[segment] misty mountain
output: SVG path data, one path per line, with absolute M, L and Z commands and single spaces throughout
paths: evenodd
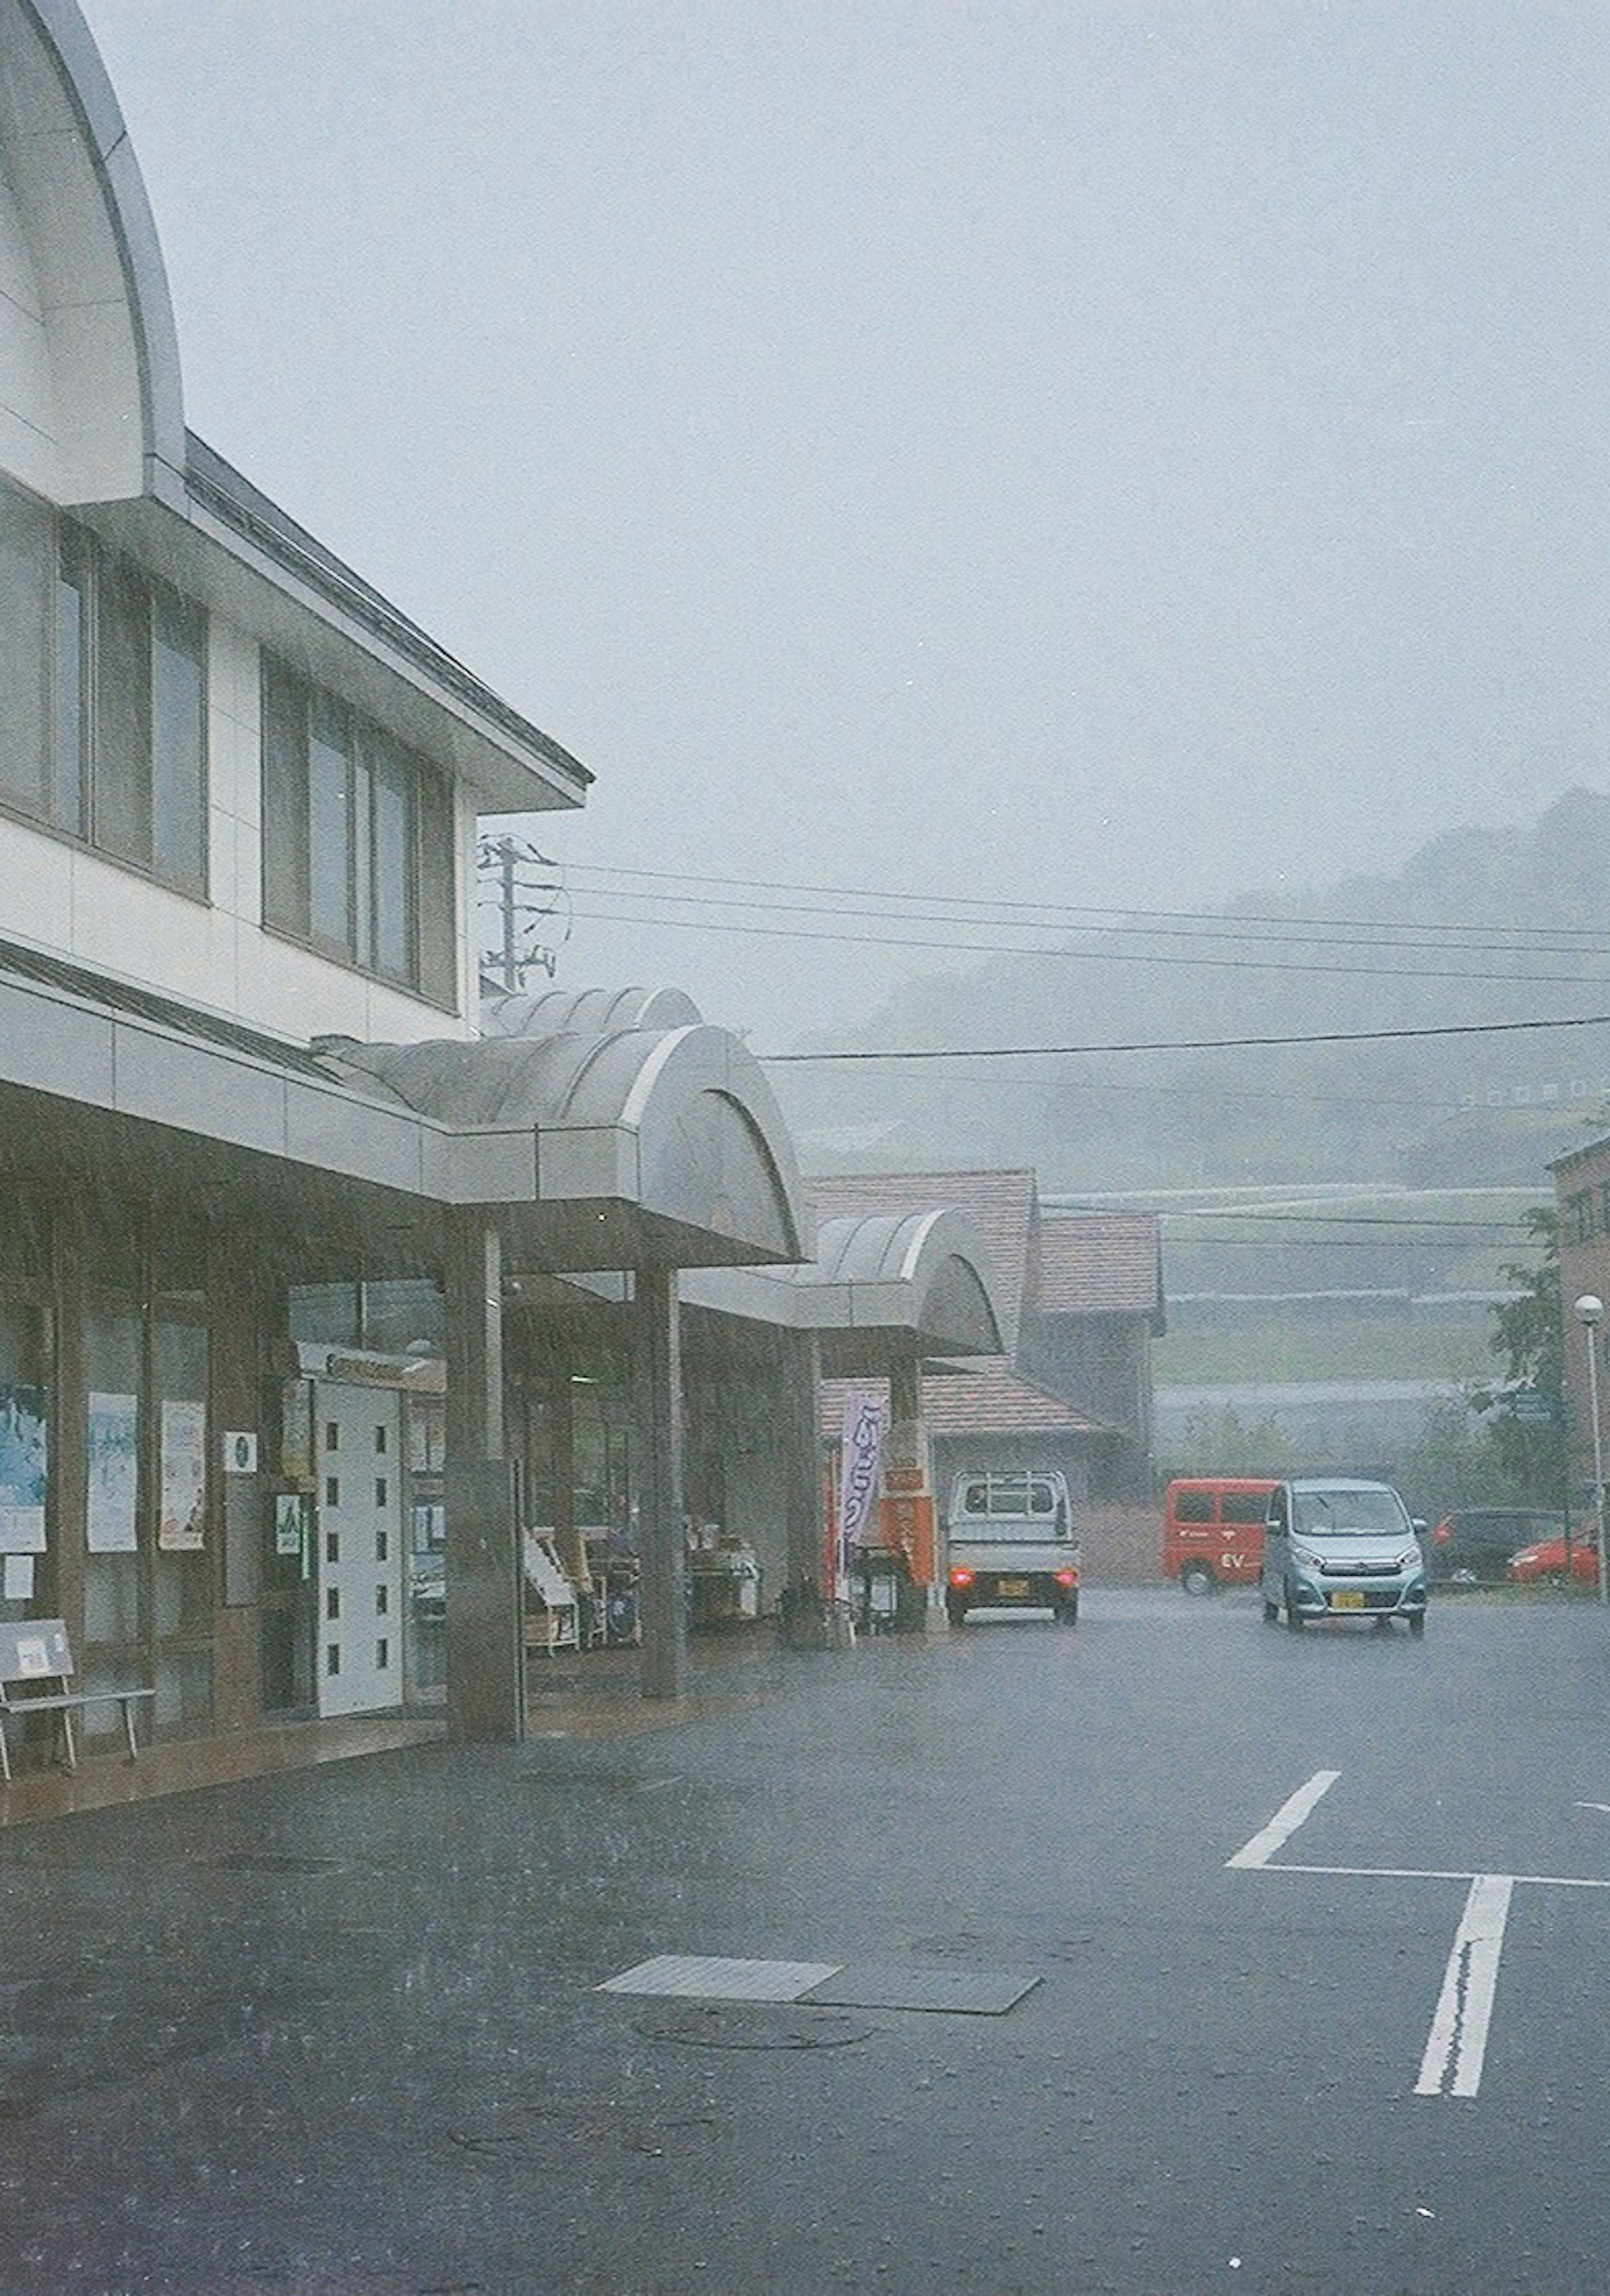
M 1037 932 L 1038 950 L 992 954 L 969 972 L 922 977 L 862 1022 L 848 1021 L 834 1050 L 940 1050 L 957 1056 L 927 1062 L 784 1066 L 772 1072 L 808 1168 L 1033 1164 L 1044 1192 L 1193 1190 L 1292 1182 L 1547 1187 L 1546 1161 L 1597 1130 L 1610 1103 L 1610 1026 L 1543 1028 L 1519 1026 L 1610 1013 L 1610 931 L 1602 857 L 1610 848 L 1610 798 L 1575 789 L 1522 829 L 1454 828 L 1419 849 L 1398 875 L 1352 875 L 1318 890 L 1268 886 L 1186 913 L 1138 912 L 1089 931 Z M 1004 1046 L 1114 1046 L 1165 1043 L 1183 1049 L 969 1060 L 968 1052 Z M 1349 1035 L 1457 1026 L 1491 1033 L 1347 1043 Z M 1310 1037 L 1305 1045 L 1227 1046 L 1226 1038 Z

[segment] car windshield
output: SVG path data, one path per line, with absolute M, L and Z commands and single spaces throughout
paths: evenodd
M 1362 1536 L 1390 1532 L 1402 1533 L 1409 1528 L 1406 1514 L 1395 1493 L 1386 1488 L 1302 1492 L 1294 1493 L 1294 1528 L 1300 1532 L 1334 1536 Z

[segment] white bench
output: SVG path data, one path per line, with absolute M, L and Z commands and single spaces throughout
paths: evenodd
M 119 1704 L 130 1761 L 138 1756 L 133 1710 L 136 1702 L 155 1699 L 153 1688 L 74 1691 L 70 1685 L 77 1671 L 64 1621 L 57 1619 L 0 1623 L 0 1777 L 9 1785 L 12 1776 L 6 1722 L 45 1712 L 56 1716 L 67 1768 L 77 1770 L 77 1753 L 70 1718 L 73 1713 L 100 1704 Z

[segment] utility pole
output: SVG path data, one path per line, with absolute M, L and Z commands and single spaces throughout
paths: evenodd
M 507 835 L 482 838 L 477 843 L 477 873 L 481 906 L 495 912 L 496 945 L 481 950 L 481 965 L 494 975 L 508 996 L 518 994 L 530 972 L 539 970 L 553 978 L 560 948 L 569 938 L 571 920 L 570 901 L 559 865 L 524 840 Z

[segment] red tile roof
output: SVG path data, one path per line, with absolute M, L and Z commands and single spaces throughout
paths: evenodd
M 1047 1215 L 1040 1223 L 1036 1307 L 1042 1314 L 1156 1314 L 1162 1304 L 1160 1226 L 1155 1214 L 1127 1213 Z
M 924 1375 L 922 1384 L 923 1416 L 930 1435 L 1013 1433 L 1020 1431 L 1052 1431 L 1078 1434 L 1122 1433 L 1084 1414 L 1072 1406 L 1015 1376 L 1000 1359 L 989 1359 L 963 1374 Z M 887 1394 L 885 1382 L 828 1381 L 822 1383 L 820 1427 L 825 1438 L 836 1440 L 842 1431 L 845 1397 L 852 1386 Z

